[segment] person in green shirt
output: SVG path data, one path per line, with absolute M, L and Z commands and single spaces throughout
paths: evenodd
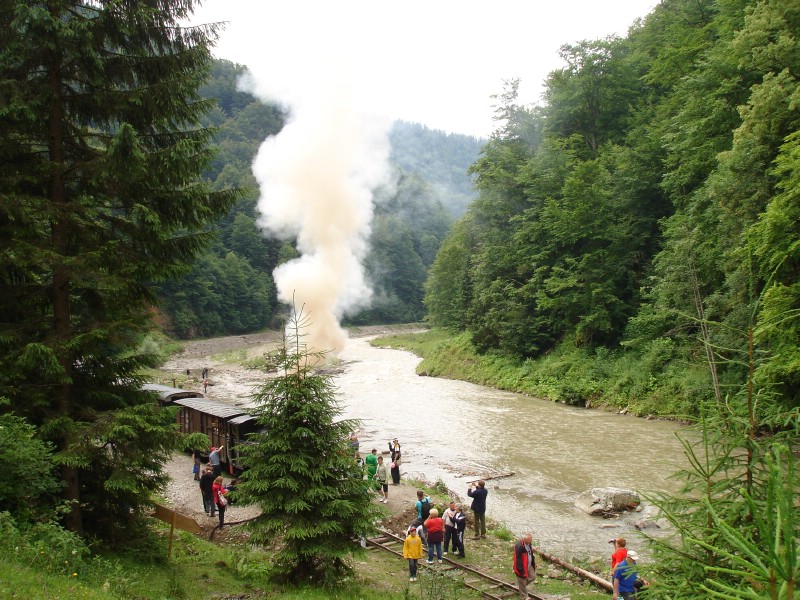
M 377 449 L 373 448 L 371 454 L 367 454 L 365 458 L 365 462 L 367 471 L 367 479 L 374 482 L 378 464 Z M 377 481 L 374 485 L 376 486 L 375 489 L 377 489 Z

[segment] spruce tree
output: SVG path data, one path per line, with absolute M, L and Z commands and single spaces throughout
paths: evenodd
M 313 369 L 324 359 L 324 355 L 309 351 L 303 342 L 303 332 L 308 325 L 301 313 L 293 315 L 288 329 L 291 335 L 286 338 L 277 358 L 280 375 L 267 380 L 253 397 L 259 407 L 257 420 L 264 430 L 252 438 L 253 445 L 244 448 L 246 469 L 237 492 L 237 501 L 258 505 L 263 513 L 248 525 L 254 543 L 276 547 L 272 576 L 277 580 L 293 582 L 310 581 L 316 584 L 333 585 L 352 571 L 347 558 L 360 548 L 354 541 L 374 530 L 373 520 L 379 515 L 379 507 L 370 503 L 368 484 L 349 444 L 349 434 L 359 424 L 352 420 L 336 420 L 341 413 L 330 377 Z
M 755 318 L 769 291 L 748 304 L 749 328 L 736 333 L 750 342 L 746 351 L 741 352 L 718 344 L 719 331 L 732 335 L 720 323 L 704 318 L 706 308 L 698 294 L 698 319 L 706 348 L 713 392 L 700 409 L 699 437 L 681 439 L 689 466 L 676 474 L 683 484 L 680 495 L 654 497 L 655 503 L 674 528 L 676 536 L 651 538 L 656 557 L 655 578 L 658 582 L 650 591 L 654 598 L 704 598 L 788 600 L 796 596 L 800 566 L 797 549 L 800 538 L 800 521 L 795 515 L 800 493 L 800 478 L 795 468 L 798 439 L 797 411 L 784 409 L 774 398 L 769 379 L 758 376 L 777 358 L 766 352 L 756 352 L 753 340 L 791 326 L 798 314 L 789 311 L 770 317 L 762 312 L 760 321 Z M 719 364 L 725 364 L 728 369 L 726 378 L 717 378 Z
M 170 414 L 157 408 L 141 390 L 140 370 L 153 363 L 153 357 L 134 350 L 143 332 L 151 326 L 154 283 L 183 272 L 209 239 L 208 225 L 227 212 L 238 192 L 211 193 L 198 179 L 208 164 L 210 131 L 197 125 L 212 101 L 200 101 L 196 92 L 211 68 L 210 48 L 217 36 L 215 26 L 184 28 L 179 23 L 191 15 L 195 2 L 188 0 L 51 0 L 47 2 L 0 0 L 0 132 L 0 370 L 0 395 L 11 399 L 10 410 L 37 427 L 41 438 L 54 446 L 61 469 L 63 495 L 71 507 L 64 520 L 69 528 L 80 533 L 86 527 L 106 537 L 126 528 L 164 478 L 161 468 L 177 438 Z

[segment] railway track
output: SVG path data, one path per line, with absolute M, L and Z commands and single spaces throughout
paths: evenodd
M 463 585 L 468 588 L 480 593 L 482 597 L 494 600 L 510 600 L 520 593 L 515 585 L 498 579 L 462 563 L 452 560 L 445 556 L 442 564 L 427 565 L 424 560 L 419 561 L 421 567 L 441 573 L 450 572 L 454 574 L 459 573 L 463 575 Z M 402 559 L 403 538 L 381 529 L 378 536 L 367 539 L 368 548 L 376 548 L 394 554 Z M 529 597 L 533 600 L 546 600 L 545 598 L 529 591 Z

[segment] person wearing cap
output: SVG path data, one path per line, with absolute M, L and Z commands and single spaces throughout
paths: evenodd
M 516 577 L 520 599 L 525 600 L 529 598 L 527 587 L 536 577 L 536 566 L 532 546 L 532 533 L 526 533 L 516 544 L 514 549 L 513 564 L 513 571 Z
M 639 577 L 636 571 L 636 564 L 639 560 L 639 556 L 635 551 L 629 550 L 624 560 L 617 565 L 613 576 L 613 600 L 617 600 L 621 598 L 624 600 L 635 600 L 637 589 L 643 585 L 649 585 L 644 579 Z M 637 579 L 642 582 L 639 585 Z
M 417 581 L 417 570 L 418 562 L 423 556 L 422 542 L 420 538 L 417 534 L 417 527 L 410 526 L 407 532 L 407 536 L 404 542 L 403 549 L 403 557 L 408 560 L 409 566 L 410 581 Z

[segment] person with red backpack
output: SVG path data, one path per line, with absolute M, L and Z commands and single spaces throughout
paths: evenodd
M 513 565 L 513 570 L 516 577 L 521 600 L 529 600 L 527 588 L 528 584 L 535 580 L 536 576 L 536 566 L 532 546 L 532 533 L 526 533 L 517 543 L 514 548 Z

